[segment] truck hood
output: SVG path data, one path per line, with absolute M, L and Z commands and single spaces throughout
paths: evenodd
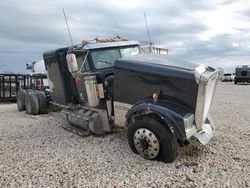
M 131 56 L 129 56 L 125 58 L 123 58 L 123 61 L 135 61 L 148 64 L 148 63 L 152 64 L 156 66 L 167 66 L 171 68 L 185 69 L 191 71 L 192 71 L 199 65 L 197 64 L 188 62 L 178 58 L 160 54 L 150 53 L 145 53 L 143 54 L 139 54 Z
M 121 69 L 135 72 L 140 73 L 153 75 L 161 77 L 176 78 L 195 79 L 195 70 L 199 65 L 193 63 L 187 62 L 177 58 L 171 57 L 165 55 L 157 54 L 146 53 L 144 54 L 140 54 L 119 59 L 115 61 L 114 68 L 117 69 Z

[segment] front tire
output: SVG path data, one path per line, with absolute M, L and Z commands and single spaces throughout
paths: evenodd
M 130 123 L 128 127 L 128 141 L 131 148 L 133 152 L 138 153 L 146 159 L 154 160 L 153 159 L 169 163 L 175 161 L 177 153 L 176 140 L 174 136 L 169 127 L 161 122 L 157 117 L 153 116 L 143 116 L 138 118 L 133 122 Z

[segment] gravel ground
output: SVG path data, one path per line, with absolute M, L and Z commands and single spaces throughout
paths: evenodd
M 60 126 L 66 122 L 62 119 L 60 112 L 53 112 L 46 115 L 31 116 L 17 111 L 16 104 L 0 104 L 0 187 L 115 187 L 235 187 L 250 187 L 250 150 L 249 146 L 250 124 L 250 85 L 235 85 L 232 83 L 219 83 L 216 93 L 211 111 L 214 121 L 217 126 L 217 130 L 213 139 L 205 146 L 200 145 L 197 141 L 191 141 L 188 146 L 178 148 L 179 152 L 176 162 L 169 164 L 153 161 L 146 160 L 137 155 L 132 153 L 127 143 L 125 130 L 120 129 L 111 134 L 100 137 L 91 136 L 86 138 L 81 137 L 66 130 Z

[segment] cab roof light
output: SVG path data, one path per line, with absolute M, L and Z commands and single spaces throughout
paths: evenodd
M 119 35 L 116 36 L 111 38 L 106 38 L 96 37 L 95 39 L 89 40 L 87 39 L 83 40 L 81 44 L 84 45 L 92 43 L 108 42 L 115 42 L 124 41 L 128 41 L 128 39 L 119 34 Z
M 96 42 L 115 42 L 116 41 L 115 38 L 103 38 L 97 37 L 96 40 Z

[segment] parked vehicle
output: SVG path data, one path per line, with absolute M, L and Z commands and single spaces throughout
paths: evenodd
M 227 82 L 228 81 L 232 82 L 232 74 L 231 73 L 228 73 L 224 74 L 221 78 L 222 82 Z
M 13 73 L 9 74 L 3 73 L 5 74 L 0 74 L 0 102 L 13 102 L 17 101 L 17 99 L 18 93 L 20 89 L 26 89 L 24 90 L 30 89 L 28 90 L 32 89 L 35 90 L 43 88 L 44 84 L 43 85 L 43 81 L 46 76 L 46 74 L 36 74 L 32 75 L 28 74 L 15 74 Z
M 232 81 L 236 80 L 235 79 L 235 75 L 237 74 L 233 73 L 231 76 Z
M 88 42 L 71 47 L 62 48 L 44 53 L 44 59 L 53 103 L 58 105 L 64 108 L 65 117 L 68 121 L 70 125 L 64 125 L 64 127 L 81 135 L 86 136 L 91 134 L 102 135 L 111 132 L 116 127 L 127 127 L 128 141 L 133 152 L 138 153 L 143 157 L 147 159 L 154 159 L 166 162 L 172 162 L 176 159 L 177 147 L 177 142 L 182 144 L 192 137 L 205 144 L 212 138 L 214 129 L 209 112 L 218 78 L 219 72 L 213 68 L 194 64 L 188 62 L 164 55 L 151 53 L 142 53 L 138 41 L 126 41 L 120 38 L 116 39 L 96 39 L 96 41 Z
M 235 84 L 240 83 L 245 83 L 243 82 L 250 83 L 250 66 L 248 65 L 237 65 L 236 68 L 236 74 L 234 82 Z

